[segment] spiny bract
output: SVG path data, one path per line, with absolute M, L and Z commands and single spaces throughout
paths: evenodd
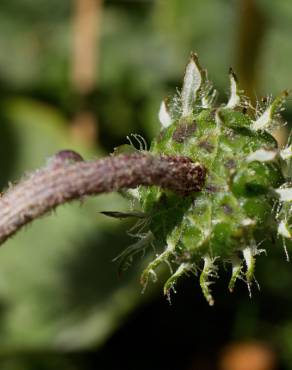
M 151 145 L 150 152 L 157 155 L 184 155 L 203 165 L 207 170 L 207 176 L 204 188 L 201 192 L 186 196 L 172 193 L 156 187 L 141 187 L 130 192 L 140 203 L 143 213 L 137 225 L 139 241 L 130 247 L 120 256 L 123 260 L 144 249 L 146 245 L 153 245 L 157 251 L 161 251 L 145 270 L 140 280 L 145 287 L 149 279 L 156 280 L 156 268 L 163 262 L 170 266 L 171 275 L 164 285 L 164 292 L 168 297 L 178 278 L 184 274 L 200 274 L 200 284 L 204 295 L 210 305 L 214 304 L 210 288 L 213 279 L 217 277 L 218 271 L 217 263 L 230 263 L 231 267 L 230 292 L 238 278 L 245 280 L 249 290 L 254 279 L 255 257 L 265 250 L 259 248 L 259 241 L 272 235 L 290 239 L 292 234 L 289 225 L 292 189 L 289 185 L 289 162 L 292 155 L 291 145 L 279 150 L 276 141 L 270 133 L 279 120 L 279 114 L 287 93 L 283 93 L 273 101 L 266 99 L 257 108 L 253 108 L 238 86 L 235 74 L 230 69 L 230 97 L 226 105 L 215 105 L 216 93 L 208 79 L 206 71 L 201 68 L 196 55 L 192 54 L 186 69 L 182 90 L 173 98 L 162 103 L 159 114 L 159 118 L 162 126 L 161 132 Z

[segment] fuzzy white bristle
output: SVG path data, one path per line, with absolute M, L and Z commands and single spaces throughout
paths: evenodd
M 257 224 L 256 223 L 256 222 L 250 218 L 246 218 L 242 220 L 241 225 L 245 227 L 249 226 Z
M 226 106 L 226 108 L 234 109 L 236 107 L 240 104 L 240 97 L 237 80 L 235 75 L 233 71 L 231 69 L 229 74 L 230 80 L 230 97 L 228 102 Z
M 282 105 L 289 94 L 289 92 L 288 91 L 284 91 L 278 96 L 274 99 L 274 100 L 259 117 L 256 121 L 253 121 L 252 128 L 252 129 L 256 131 L 259 130 L 265 130 L 271 127 L 274 118 L 281 110 Z
M 133 188 L 135 189 L 128 189 L 127 191 L 132 197 L 136 199 L 140 199 L 140 194 L 138 188 Z
M 278 195 L 279 195 L 280 199 L 280 201 L 287 202 L 292 201 L 292 188 L 280 188 L 275 190 Z
M 204 266 L 202 272 L 200 276 L 200 284 L 204 295 L 210 306 L 214 305 L 214 300 L 212 296 L 211 291 L 209 287 L 212 283 L 212 281 L 210 281 L 210 278 L 218 278 L 217 269 L 218 269 L 215 265 L 214 263 L 217 258 L 212 258 L 208 255 L 207 255 L 203 257 L 204 262 Z
M 217 91 L 215 89 L 210 92 L 208 92 L 202 96 L 202 108 L 203 108 L 207 109 L 212 107 L 212 103 L 213 104 L 217 94 Z
M 292 145 L 289 146 L 280 151 L 280 155 L 283 160 L 291 159 L 292 157 Z
M 231 260 L 232 266 L 232 273 L 228 288 L 230 292 L 233 292 L 236 281 L 241 277 L 242 271 L 242 263 L 240 259 L 234 256 Z
M 272 106 L 271 104 L 257 120 L 253 122 L 252 128 L 257 131 L 258 130 L 263 130 L 267 128 L 268 128 L 272 121 Z
M 249 155 L 246 160 L 247 160 L 247 162 L 257 161 L 264 162 L 273 161 L 276 157 L 278 153 L 278 151 L 277 150 L 273 150 L 259 149 Z
M 162 101 L 159 112 L 159 118 L 161 125 L 165 128 L 166 128 L 172 124 L 172 119 L 169 113 L 166 102 L 164 101 Z
M 191 59 L 186 68 L 181 96 L 182 104 L 182 116 L 187 116 L 191 114 L 193 109 L 193 105 L 196 99 L 199 88 L 200 89 L 202 82 L 202 75 L 201 70 L 198 63 L 196 54 L 192 54 Z
M 253 257 L 252 248 L 248 247 L 247 247 L 243 249 L 243 255 L 247 268 L 247 270 L 250 270 L 252 268 L 253 262 Z
M 278 227 L 278 234 L 286 238 L 291 238 L 292 236 L 288 228 L 288 226 L 286 222 L 285 221 L 281 221 Z

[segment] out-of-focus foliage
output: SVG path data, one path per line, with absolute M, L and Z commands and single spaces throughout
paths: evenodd
M 58 348 L 59 350 L 88 347 L 101 343 L 116 325 L 117 318 L 121 317 L 136 303 L 139 296 L 139 290 L 136 283 L 132 284 L 130 277 L 118 281 L 116 268 L 110 261 L 129 240 L 122 235 L 126 233 L 118 225 L 98 215 L 98 210 L 108 209 L 113 204 L 120 209 L 126 207 L 120 196 L 114 194 L 91 199 L 85 199 L 72 205 L 61 207 L 52 215 L 36 222 L 7 242 L 1 251 L 0 268 L 0 286 L 1 326 L 0 352 L 14 349 L 33 350 Z M 10 144 L 10 149 L 14 155 L 10 168 L 9 178 L 14 181 L 27 172 L 43 165 L 48 157 L 62 148 L 75 148 L 87 158 L 97 154 L 79 146 L 69 140 L 64 118 L 53 108 L 37 102 L 23 99 L 11 99 L 2 105 L 2 127 L 9 129 L 0 136 L 1 147 L 8 140 Z M 7 163 L 1 163 L 4 167 L 7 172 Z
M 172 94 L 182 79 L 183 70 L 191 49 L 197 52 L 223 98 L 228 88 L 227 70 L 231 64 L 238 72 L 240 81 L 253 97 L 266 93 L 275 94 L 284 89 L 292 87 L 291 60 L 292 5 L 290 1 L 256 0 L 103 0 L 101 22 L 97 27 L 100 43 L 95 45 L 99 58 L 97 62 L 95 88 L 86 94 L 78 92 L 72 82 L 72 70 L 75 0 L 1 0 L 0 9 L 0 184 L 4 189 L 10 181 L 16 181 L 26 172 L 41 166 L 49 156 L 61 148 L 77 149 L 86 159 L 108 153 L 115 146 L 125 143 L 127 134 L 136 132 L 144 135 L 148 141 L 158 132 L 157 111 L 163 97 Z M 98 211 L 126 209 L 127 205 L 118 194 L 85 200 L 83 205 L 76 203 L 62 207 L 52 216 L 39 220 L 7 242 L 0 251 L 0 348 L 1 364 L 8 369 L 52 369 L 83 369 L 82 365 L 48 355 L 32 360 L 17 356 L 20 352 L 51 351 L 58 353 L 65 350 L 97 348 L 125 321 L 126 314 L 143 303 L 135 268 L 118 280 L 116 267 L 110 260 L 131 242 L 126 233 L 129 224 L 108 220 L 98 215 Z M 149 350 L 145 364 L 139 362 L 139 369 L 152 368 L 151 353 L 164 344 L 161 363 L 175 366 L 176 360 L 165 358 L 166 349 L 173 348 L 175 334 L 179 339 L 174 343 L 180 356 L 196 356 L 209 346 L 220 345 L 227 339 L 263 339 L 274 345 L 281 360 L 289 370 L 292 360 L 292 299 L 289 289 L 292 282 L 292 266 L 284 261 L 284 253 L 271 247 L 267 258 L 262 256 L 258 261 L 256 274 L 263 290 L 250 301 L 244 288 L 234 293 L 234 297 L 222 294 L 215 307 L 219 320 L 206 308 L 197 288 L 183 284 L 179 287 L 180 293 L 170 309 L 166 304 L 147 311 L 137 325 L 145 331 L 150 330 L 154 345 Z M 91 112 L 97 133 L 93 145 L 81 144 L 72 133 L 74 119 L 82 111 Z M 116 368 L 138 369 L 132 364 L 126 343 L 132 343 L 137 353 L 149 345 L 143 332 L 127 330 L 140 337 L 123 339 L 125 358 L 120 357 Z M 285 118 L 292 117 L 289 103 Z M 147 289 L 155 296 L 157 290 L 152 286 Z M 221 337 L 226 328 L 228 336 Z M 154 311 L 153 318 L 146 315 Z

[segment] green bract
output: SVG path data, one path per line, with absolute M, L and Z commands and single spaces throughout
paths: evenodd
M 277 234 L 284 238 L 292 238 L 289 226 L 290 203 L 292 199 L 292 188 L 289 188 L 289 179 L 282 169 L 285 161 L 289 162 L 292 155 L 291 146 L 280 151 L 276 141 L 269 132 L 277 123 L 282 104 L 287 94 L 286 91 L 272 102 L 267 101 L 263 107 L 253 108 L 239 89 L 236 77 L 230 70 L 230 97 L 227 104 L 219 106 L 214 103 L 216 93 L 207 77 L 206 71 L 201 68 L 194 53 L 186 68 L 182 91 L 172 99 L 162 103 L 159 116 L 162 127 L 160 135 L 151 143 L 150 152 L 157 155 L 184 155 L 203 165 L 207 170 L 207 177 L 203 191 L 186 196 L 172 193 L 156 187 L 142 187 L 130 193 L 138 200 L 145 216 L 138 224 L 139 241 L 125 251 L 121 258 L 128 257 L 144 248 L 148 243 L 154 245 L 157 251 L 161 251 L 143 272 L 141 280 L 145 287 L 150 277 L 156 279 L 155 268 L 164 261 L 171 267 L 171 275 L 164 285 L 164 292 L 168 295 L 179 277 L 184 274 L 200 274 L 200 283 L 203 293 L 209 304 L 213 304 L 210 286 L 213 278 L 217 277 L 217 263 L 231 263 L 231 278 L 228 289 L 233 290 L 236 281 L 239 277 L 247 282 L 249 289 L 254 279 L 255 256 L 264 251 L 258 248 L 258 235 Z

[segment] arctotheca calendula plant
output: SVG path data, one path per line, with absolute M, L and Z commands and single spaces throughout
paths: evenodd
M 148 187 L 139 187 L 128 192 L 135 201 L 132 205 L 139 203 L 142 212 L 133 212 L 139 219 L 136 228 L 137 242 L 125 250 L 118 258 L 125 268 L 132 259 L 133 255 L 152 245 L 155 250 L 155 258 L 142 273 L 141 282 L 145 288 L 149 280 L 157 281 L 156 268 L 163 263 L 169 265 L 171 273 L 164 286 L 164 293 L 168 296 L 175 287 L 177 280 L 184 274 L 198 276 L 203 294 L 210 305 L 214 304 L 210 286 L 218 276 L 218 264 L 230 265 L 230 275 L 229 290 L 233 291 L 237 279 L 245 280 L 250 293 L 252 282 L 256 282 L 254 274 L 256 256 L 264 252 L 262 241 L 270 237 L 281 237 L 287 255 L 285 240 L 292 238 L 291 219 L 292 193 L 290 163 L 292 155 L 292 146 L 289 142 L 284 149 L 280 149 L 271 133 L 279 123 L 283 103 L 287 95 L 286 90 L 274 100 L 267 98 L 254 108 L 240 89 L 234 72 L 230 69 L 230 95 L 227 104 L 216 105 L 216 92 L 208 78 L 207 73 L 199 64 L 196 54 L 192 54 L 186 68 L 182 90 L 172 98 L 162 102 L 159 114 L 161 130 L 158 136 L 151 144 L 149 151 L 152 155 L 184 156 L 204 166 L 206 170 L 205 184 L 200 192 L 185 194 L 174 193 L 156 186 Z M 141 151 L 147 150 L 142 146 Z

